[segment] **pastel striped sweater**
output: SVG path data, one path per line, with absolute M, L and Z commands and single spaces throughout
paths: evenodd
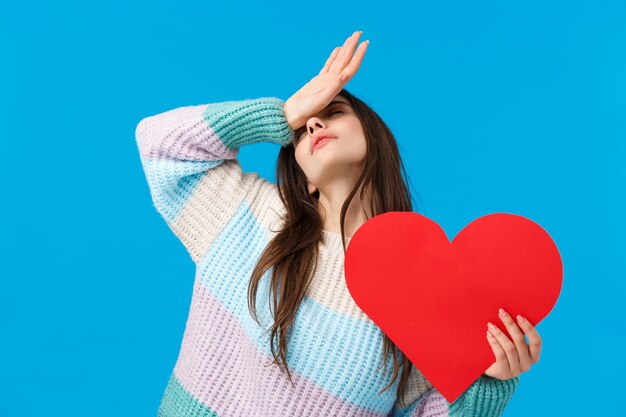
M 355 304 L 346 287 L 341 235 L 323 230 L 318 269 L 296 315 L 289 339 L 287 360 L 295 386 L 271 361 L 269 334 L 264 332 L 272 322 L 268 298 L 270 270 L 265 274 L 259 286 L 257 306 L 262 328 L 249 315 L 246 291 L 252 270 L 262 251 L 279 228 L 284 210 L 275 185 L 253 172 L 243 172 L 237 158 L 240 146 L 266 141 L 287 147 L 294 135 L 286 121 L 281 98 L 262 98 L 181 107 L 142 119 L 136 127 L 136 138 L 142 164 L 155 208 L 185 247 L 196 266 L 191 304 L 179 355 L 165 389 L 158 411 L 159 416 L 208 416 L 231 417 L 271 416 L 455 416 L 472 417 L 501 416 L 518 385 L 519 377 L 504 381 L 482 375 L 451 405 L 416 368 L 407 387 L 407 407 L 399 408 L 396 401 L 397 380 L 385 393 L 378 393 L 391 379 L 393 366 L 391 358 L 382 370 L 382 332 Z

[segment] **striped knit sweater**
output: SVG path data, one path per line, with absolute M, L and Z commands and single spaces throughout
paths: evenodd
M 257 299 L 260 327 L 249 314 L 246 291 L 252 270 L 261 253 L 280 226 L 284 210 L 275 185 L 253 172 L 243 172 L 237 158 L 240 146 L 267 141 L 283 146 L 290 145 L 294 133 L 287 123 L 280 98 L 264 97 L 252 99 L 182 107 L 145 118 L 138 123 L 135 133 L 141 161 L 155 208 L 187 250 L 196 267 L 191 304 L 179 354 L 158 409 L 158 416 L 208 416 L 231 417 L 269 416 L 447 416 L 480 417 L 501 415 L 518 385 L 519 377 L 503 381 L 482 375 L 451 405 L 417 369 L 413 370 L 407 389 L 407 405 L 400 409 L 396 394 L 399 377 L 387 391 L 379 393 L 391 380 L 393 365 L 391 358 L 382 366 L 383 333 L 355 304 L 346 287 L 341 234 L 323 230 L 317 271 L 297 312 L 288 341 L 287 362 L 292 373 L 294 386 L 272 360 L 268 328 L 272 322 L 268 298 L 270 270 L 261 279 Z

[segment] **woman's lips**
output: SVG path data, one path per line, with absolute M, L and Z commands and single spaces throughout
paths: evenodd
M 328 137 L 329 138 L 324 138 L 317 143 L 316 144 L 313 149 L 313 151 L 320 147 L 324 146 L 326 143 L 330 141 L 335 139 L 336 138 L 332 138 Z

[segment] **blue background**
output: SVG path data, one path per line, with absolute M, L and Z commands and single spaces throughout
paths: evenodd
M 521 376 L 520 386 L 505 412 L 505 416 L 616 415 L 620 412 L 626 336 L 624 323 L 626 223 L 626 6 L 623 1 L 438 2 L 433 4 L 386 1 L 378 4 L 355 1 L 300 3 L 289 2 L 152 2 L 4 2 L 0 16 L 0 219 L 0 416 L 132 416 L 154 416 L 178 353 L 191 297 L 194 267 L 184 248 L 153 209 L 133 133 L 141 118 L 181 106 L 268 96 L 287 98 L 318 73 L 331 51 L 356 29 L 371 42 L 361 68 L 346 88 L 375 108 L 395 133 L 415 192 L 416 210 L 440 223 L 450 238 L 476 217 L 500 211 L 525 215 L 545 227 L 559 247 L 564 263 L 564 286 L 554 312 L 537 326 L 544 342 L 541 361 Z M 272 180 L 278 145 L 264 143 L 242 148 L 239 158 L 244 168 Z

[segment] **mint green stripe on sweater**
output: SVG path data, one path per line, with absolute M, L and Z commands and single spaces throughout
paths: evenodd
M 182 415 L 187 415 L 197 417 L 219 417 L 218 414 L 211 410 L 188 393 L 182 386 L 176 377 L 174 373 L 172 373 L 159 407 L 158 412 L 158 417 L 179 417 Z
M 484 375 L 482 375 L 458 398 L 450 406 L 450 417 L 498 417 L 502 415 L 506 407 L 510 401 L 520 382 L 520 377 L 515 377 L 505 380 L 501 380 Z
M 208 104 L 204 113 L 204 119 L 228 149 L 235 149 L 241 146 L 261 142 L 269 142 L 285 146 L 291 143 L 294 133 L 287 122 L 283 107 L 284 101 L 274 97 L 264 97 L 260 98 L 238 101 L 228 101 Z

